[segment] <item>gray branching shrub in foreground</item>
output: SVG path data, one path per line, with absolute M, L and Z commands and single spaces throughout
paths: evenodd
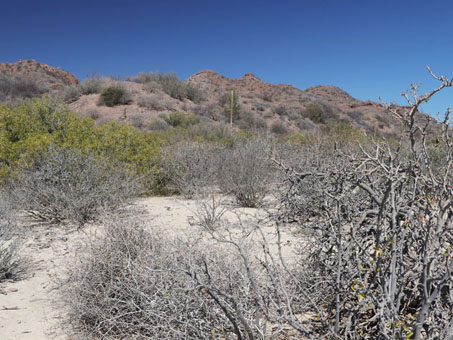
M 75 333 L 84 339 L 94 336 L 136 339 L 255 339 L 261 326 L 262 316 L 259 312 L 262 307 L 272 309 L 272 305 L 254 293 L 249 277 L 254 277 L 253 285 L 263 293 L 267 289 L 260 284 L 257 267 L 250 263 L 245 267 L 242 263 L 237 252 L 231 252 L 219 244 L 208 247 L 196 243 L 186 244 L 145 232 L 137 222 L 123 221 L 121 222 L 109 222 L 105 237 L 92 244 L 87 255 L 77 259 L 70 271 L 66 282 L 62 288 L 62 296 L 67 313 L 67 319 Z
M 131 173 L 113 165 L 108 165 L 106 161 L 89 154 L 85 155 L 80 152 L 64 148 L 51 147 L 48 152 L 40 156 L 30 165 L 22 167 L 19 171 L 18 177 L 9 183 L 9 191 L 12 202 L 36 218 L 47 221 L 59 222 L 67 220 L 82 224 L 95 219 L 102 212 L 115 210 L 131 198 L 138 194 L 140 187 L 139 183 Z
M 436 126 L 441 135 L 436 144 L 430 146 L 427 132 L 432 120 L 427 118 L 425 123 L 417 124 L 414 119 L 419 107 L 444 87 L 453 87 L 453 82 L 444 77 L 438 77 L 432 74 L 440 83 L 439 88 L 423 95 L 418 95 L 416 86 L 412 86 L 412 96 L 405 94 L 409 107 L 405 112 L 389 109 L 403 121 L 404 131 L 397 146 L 382 142 L 375 142 L 358 150 L 341 153 L 332 151 L 316 155 L 305 153 L 305 167 L 299 171 L 287 169 L 287 186 L 282 197 L 282 208 L 278 217 L 278 221 L 299 221 L 303 229 L 314 235 L 306 243 L 300 261 L 300 285 L 310 299 L 305 300 L 314 315 L 312 329 L 322 339 L 451 339 L 453 332 L 453 255 L 451 247 L 453 240 L 453 184 L 451 171 L 453 151 L 448 110 L 443 122 Z
M 20 279 L 25 274 L 26 262 L 24 258 L 20 256 L 19 252 L 21 244 L 17 236 L 17 228 L 11 208 L 7 202 L 0 197 L 0 282 L 7 280 L 13 280 Z

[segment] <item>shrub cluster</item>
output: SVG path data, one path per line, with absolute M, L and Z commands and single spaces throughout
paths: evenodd
M 325 124 L 330 121 L 335 121 L 338 117 L 337 113 L 330 106 L 320 103 L 310 103 L 305 106 L 306 114 L 311 121 L 317 124 Z
M 81 92 L 81 93 L 85 95 L 102 93 L 101 92 L 104 87 L 106 82 L 105 78 L 102 77 L 98 75 L 94 75 L 90 77 L 83 80 L 84 81 L 80 84 Z
M 266 159 L 271 145 L 269 141 L 261 138 L 245 139 L 236 139 L 231 145 L 209 144 L 194 142 L 185 142 L 166 148 L 161 166 L 168 178 L 168 185 L 172 188 L 188 197 L 209 192 L 215 192 L 217 188 L 224 194 L 233 196 L 239 205 L 245 207 L 259 207 L 271 187 L 276 171 Z
M 76 334 L 82 338 L 103 337 L 149 339 L 209 339 L 226 338 L 231 339 L 238 335 L 250 332 L 256 337 L 259 331 L 249 328 L 247 319 L 253 322 L 260 317 L 254 296 L 250 295 L 250 282 L 246 275 L 258 273 L 256 266 L 250 264 L 248 268 L 241 266 L 238 254 L 227 247 L 212 246 L 208 247 L 196 243 L 186 244 L 167 239 L 156 233 L 145 232 L 141 223 L 128 221 L 118 222 L 110 221 L 104 238 L 90 245 L 87 256 L 83 256 L 70 269 L 67 280 L 62 284 L 62 298 L 67 314 L 67 321 Z
M 102 213 L 115 210 L 131 198 L 137 196 L 140 192 L 140 187 L 136 178 L 126 170 L 109 163 L 104 159 L 67 148 L 60 148 L 52 146 L 49 150 L 35 158 L 31 164 L 24 164 L 18 170 L 17 176 L 10 180 L 8 184 L 9 194 L 11 200 L 15 206 L 19 206 L 31 215 L 44 221 L 61 222 L 67 220 L 83 224 L 96 219 Z
M 139 83 L 146 84 L 152 83 L 156 83 L 160 85 L 163 91 L 173 98 L 180 100 L 188 99 L 195 103 L 200 103 L 203 99 L 203 95 L 200 89 L 190 84 L 187 84 L 181 81 L 178 76 L 174 73 L 140 73 L 134 80 Z
M 0 102 L 4 101 L 8 101 L 16 99 L 23 99 L 35 97 L 38 97 L 51 90 L 41 85 L 35 80 L 31 78 L 26 78 L 19 76 L 13 76 L 5 74 L 0 74 Z

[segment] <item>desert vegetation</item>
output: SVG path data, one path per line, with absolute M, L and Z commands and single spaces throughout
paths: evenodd
M 142 73 L 134 78 L 134 81 L 143 84 L 152 92 L 154 91 L 157 85 L 161 87 L 163 91 L 171 97 L 178 100 L 182 100 L 187 99 L 195 103 L 200 103 L 203 99 L 203 93 L 196 87 L 192 85 L 182 82 L 179 78 L 175 73 Z
M 341 113 L 323 103 L 308 103 L 300 116 L 306 115 L 313 124 L 325 123 L 324 131 L 328 138 L 317 133 L 292 133 L 276 124 L 272 135 L 256 129 L 238 130 L 222 122 L 209 124 L 193 114 L 178 112 L 162 114 L 148 131 L 138 130 L 133 126 L 114 122 L 96 126 L 91 118 L 78 118 L 61 103 L 47 97 L 0 108 L 0 170 L 5 200 L 36 218 L 58 225 L 64 222 L 74 222 L 80 230 L 95 219 L 103 229 L 68 266 L 60 290 L 61 309 L 72 338 L 193 339 L 414 339 L 450 339 L 453 332 L 452 256 L 451 249 L 453 220 L 451 167 L 453 160 L 449 109 L 441 122 L 426 116 L 424 122 L 418 115 L 419 108 L 438 92 L 453 85 L 453 81 L 429 72 L 439 83 L 439 88 L 421 95 L 415 85 L 405 96 L 408 106 L 403 110 L 388 106 L 387 110 L 401 121 L 401 135 L 396 139 L 385 139 L 377 134 L 366 134 L 335 118 Z M 125 213 L 127 204 L 137 197 L 150 194 L 180 194 L 196 202 L 190 228 L 185 235 L 166 233 L 141 216 Z M 11 210 L 0 205 L 0 278 L 18 277 L 17 262 L 12 261 L 11 242 L 4 231 L 14 225 Z M 157 83 L 181 100 L 191 99 L 178 94 L 182 86 L 173 75 L 141 74 L 134 81 L 144 84 Z M 275 106 L 274 110 L 280 122 L 295 114 L 286 106 Z
M 20 253 L 22 244 L 17 226 L 17 223 L 15 213 L 9 201 L 5 199 L 4 194 L 0 198 L 0 283 L 1 283 L 7 280 L 18 280 L 24 277 L 27 272 L 27 261 Z

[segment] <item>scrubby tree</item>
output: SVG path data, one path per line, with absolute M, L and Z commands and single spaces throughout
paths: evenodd
M 400 140 L 396 143 L 374 140 L 353 150 L 326 150 L 317 155 L 306 153 L 303 171 L 287 169 L 287 187 L 282 198 L 282 208 L 277 221 L 298 221 L 302 229 L 313 236 L 309 238 L 300 262 L 302 287 L 310 298 L 306 301 L 312 308 L 316 332 L 324 337 L 340 339 L 450 339 L 453 332 L 453 306 L 452 275 L 453 263 L 451 249 L 453 238 L 452 176 L 451 169 L 453 153 L 448 109 L 443 122 L 438 122 L 427 116 L 423 125 L 415 122 L 419 107 L 442 89 L 453 86 L 453 82 L 445 77 L 438 77 L 431 73 L 440 83 L 439 88 L 419 96 L 416 85 L 411 87 L 411 94 L 404 93 L 409 105 L 407 109 L 388 109 L 402 121 L 403 129 Z M 441 137 L 436 145 L 430 145 L 428 129 L 433 124 Z

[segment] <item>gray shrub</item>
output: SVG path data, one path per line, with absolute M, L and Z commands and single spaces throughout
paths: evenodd
M 67 220 L 81 224 L 94 220 L 104 211 L 113 211 L 123 205 L 131 198 L 138 194 L 140 187 L 139 183 L 132 174 L 119 166 L 111 165 L 105 160 L 97 158 L 91 154 L 86 154 L 66 148 L 51 147 L 49 151 L 40 156 L 28 165 L 22 166 L 17 177 L 9 182 L 9 194 L 12 202 L 34 217 L 47 221 L 60 222 Z

